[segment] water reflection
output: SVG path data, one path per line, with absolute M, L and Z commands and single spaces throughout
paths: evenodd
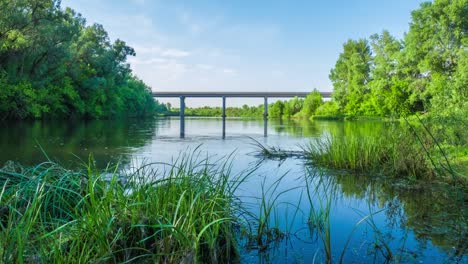
M 448 260 L 459 260 L 467 253 L 468 229 L 467 221 L 468 210 L 464 203 L 466 198 L 464 189 L 457 186 L 452 186 L 442 183 L 433 183 L 429 185 L 421 185 L 408 190 L 406 182 L 394 182 L 388 179 L 361 175 L 336 175 L 336 182 L 340 187 L 341 193 L 345 196 L 360 199 L 364 199 L 385 209 L 387 228 L 394 231 L 407 229 L 411 230 L 422 248 L 430 247 L 431 243 L 448 254 Z
M 393 257 L 401 262 L 441 262 L 466 261 L 467 221 L 466 191 L 442 184 L 422 186 L 416 189 L 405 189 L 405 182 L 396 182 L 374 176 L 338 174 L 334 172 L 317 173 L 318 169 L 304 165 L 303 160 L 289 159 L 283 161 L 264 161 L 258 170 L 241 189 L 239 196 L 253 212 L 258 212 L 258 199 L 248 197 L 259 197 L 259 187 L 262 183 L 267 186 L 286 174 L 276 192 L 283 192 L 275 206 L 272 223 L 286 233 L 282 240 L 274 242 L 265 250 L 243 248 L 243 261 L 248 262 L 271 262 L 276 263 L 326 261 L 325 244 L 320 237 L 320 224 L 311 225 L 310 214 L 312 208 L 330 212 L 329 216 L 331 257 L 337 262 L 349 236 L 350 240 L 343 262 L 385 262 L 385 243 L 392 251 Z M 151 120 L 101 121 L 53 121 L 0 123 L 0 165 L 9 160 L 15 160 L 25 164 L 35 164 L 45 160 L 39 146 L 43 148 L 49 157 L 64 164 L 76 164 L 79 159 L 86 160 L 91 153 L 99 167 L 105 167 L 108 162 L 119 160 L 124 163 L 139 159 L 169 162 L 181 153 L 198 147 L 209 155 L 225 156 L 235 152 L 233 163 L 233 173 L 256 166 L 258 160 L 250 154 L 253 150 L 251 137 L 266 145 L 279 147 L 283 149 L 296 149 L 301 145 L 307 144 L 310 138 L 333 134 L 342 136 L 378 134 L 387 129 L 398 129 L 398 124 L 377 122 L 352 122 L 292 120 L 268 120 L 268 137 L 264 138 L 263 120 L 226 119 L 226 139 L 222 140 L 222 119 L 187 118 L 185 139 L 179 139 L 179 121 L 176 117 Z M 353 231 L 356 225 L 365 215 L 374 214 L 372 218 L 377 230 L 366 222 Z M 327 186 L 309 201 L 306 189 L 315 190 L 321 184 Z M 326 197 L 331 197 L 329 208 L 327 208 Z
M 36 164 L 45 160 L 45 154 L 53 160 L 66 165 L 72 165 L 82 160 L 87 161 L 91 153 L 99 168 L 105 167 L 109 162 L 119 160 L 123 162 L 128 161 L 130 155 L 135 148 L 142 147 L 154 138 L 160 128 L 168 124 L 167 119 L 161 119 L 156 121 L 152 120 L 100 121 L 46 121 L 24 122 L 7 122 L 1 123 L 0 138 L 0 165 L 10 159 L 28 165 Z

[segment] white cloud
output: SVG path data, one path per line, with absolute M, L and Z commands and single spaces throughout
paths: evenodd
M 232 75 L 236 75 L 237 73 L 237 71 L 233 69 L 226 68 L 221 71 L 225 74 Z
M 159 46 L 144 46 L 134 45 L 133 47 L 135 50 L 138 56 L 141 54 L 146 56 L 151 55 L 151 56 L 170 57 L 178 58 L 187 57 L 191 55 L 192 54 L 188 51 L 174 48 L 163 48 Z
M 196 68 L 203 70 L 210 70 L 214 69 L 214 66 L 213 65 L 203 64 L 196 64 L 196 66 L 195 64 Z
M 165 63 L 169 60 L 162 58 L 156 58 L 144 59 L 136 57 L 130 57 L 129 56 L 128 61 L 130 64 L 139 64 L 143 65 L 158 64 Z
M 190 56 L 190 52 L 182 50 L 176 49 L 163 49 L 161 52 L 161 56 L 166 57 L 185 57 Z

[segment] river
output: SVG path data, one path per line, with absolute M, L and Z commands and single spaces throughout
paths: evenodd
M 76 168 L 87 162 L 91 154 L 98 167 L 103 168 L 110 162 L 119 162 L 125 167 L 154 162 L 169 162 L 195 151 L 201 157 L 208 157 L 212 162 L 231 155 L 232 173 L 241 173 L 256 167 L 255 173 L 239 188 L 238 196 L 253 213 L 258 215 L 261 207 L 258 197 L 279 197 L 272 205 L 271 226 L 280 228 L 284 236 L 270 243 L 264 248 L 250 247 L 245 239 L 240 240 L 243 263 L 306 263 L 326 261 L 325 249 L 329 247 L 332 261 L 337 264 L 342 254 L 344 263 L 380 263 L 390 260 L 406 263 L 419 262 L 423 263 L 466 262 L 467 219 L 464 195 L 442 183 L 408 189 L 402 182 L 393 182 L 378 175 L 354 175 L 346 172 L 323 170 L 294 157 L 281 160 L 263 160 L 255 154 L 254 140 L 266 145 L 289 150 L 296 150 L 309 143 L 311 138 L 335 134 L 343 135 L 377 133 L 386 126 L 381 122 L 307 121 L 282 121 L 272 120 L 268 122 L 268 136 L 264 137 L 263 120 L 228 119 L 226 125 L 226 139 L 222 140 L 222 120 L 215 118 L 186 118 L 185 138 L 179 138 L 179 120 L 175 118 L 160 118 L 148 120 L 105 121 L 57 121 L 5 122 L 1 124 L 0 137 L 0 164 L 12 160 L 25 165 L 32 165 L 50 159 L 71 168 Z M 322 223 L 312 220 L 320 214 L 329 214 L 328 221 Z

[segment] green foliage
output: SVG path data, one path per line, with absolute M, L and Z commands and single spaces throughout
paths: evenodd
M 409 102 L 415 110 L 430 110 L 430 99 L 448 88 L 447 81 L 452 78 L 460 59 L 460 51 L 466 48 L 467 43 L 466 30 L 468 27 L 468 22 L 466 18 L 468 15 L 468 11 L 466 7 L 468 4 L 467 0 L 439 0 L 432 3 L 423 3 L 419 9 L 415 10 L 412 14 L 412 20 L 409 31 L 405 37 L 405 47 L 402 53 L 401 59 L 399 67 L 404 74 L 409 83 L 407 91 L 410 95 Z
M 362 106 L 363 113 L 368 115 L 385 116 L 390 116 L 397 115 L 405 111 L 404 106 L 405 102 L 404 101 L 405 97 L 402 91 L 404 90 L 405 84 L 400 79 L 396 71 L 398 57 L 402 48 L 402 44 L 393 37 L 392 37 L 388 31 L 384 31 L 381 35 L 376 34 L 371 36 L 371 44 L 374 56 L 373 59 L 373 66 L 371 72 L 372 79 L 369 83 L 370 92 Z
M 323 104 L 323 100 L 321 95 L 319 91 L 315 88 L 305 99 L 303 105 L 302 110 L 301 108 L 300 114 L 305 117 L 310 117 L 314 115 L 319 107 Z
M 340 112 L 338 104 L 334 101 L 327 101 L 317 108 L 315 113 L 317 117 L 318 116 L 331 117 L 340 115 Z
M 304 100 L 297 97 L 294 97 L 294 98 L 285 103 L 284 111 L 284 115 L 287 117 L 291 117 L 295 115 L 300 112 L 303 107 L 304 103 Z
M 241 107 L 226 107 L 226 115 L 232 117 L 259 117 L 263 116 L 264 106 L 262 105 L 256 106 L 252 106 L 244 105 Z M 196 116 L 217 117 L 222 117 L 222 107 L 215 107 L 203 106 L 205 107 L 193 108 L 185 108 L 185 114 L 191 116 Z
M 280 118 L 282 117 L 284 113 L 285 103 L 279 100 L 274 103 L 275 104 L 270 104 L 269 107 L 269 116 L 275 118 Z
M 386 31 L 371 36 L 370 47 L 366 40 L 349 40 L 343 45 L 343 50 L 330 74 L 330 79 L 334 86 L 333 99 L 338 105 L 339 111 L 346 115 L 354 116 L 358 115 L 377 116 L 403 116 L 421 111 L 434 111 L 446 116 L 461 111 L 466 115 L 467 89 L 467 50 L 468 40 L 466 33 L 468 26 L 468 0 L 438 0 L 421 4 L 421 7 L 413 12 L 409 30 L 403 41 L 397 40 Z
M 107 262 L 118 263 L 126 262 L 161 263 L 225 262 L 236 259 L 238 255 L 234 226 L 236 219 L 237 204 L 233 195 L 237 187 L 247 176 L 229 177 L 229 165 L 216 167 L 204 160 L 196 162 L 193 157 L 187 157 L 170 167 L 167 173 L 159 174 L 147 165 L 125 174 L 115 172 L 119 169 L 111 166 L 110 171 L 100 172 L 90 165 L 80 171 L 70 171 L 50 162 L 46 162 L 31 168 L 25 168 L 11 163 L 6 167 L 0 169 L 0 262 L 5 263 L 68 263 L 72 262 L 85 263 Z
M 130 114 L 138 116 L 152 114 L 157 110 L 165 110 L 160 105 L 156 106 L 147 86 L 135 78 L 126 62 L 127 56 L 135 56 L 135 51 L 120 40 L 111 43 L 107 33 L 101 25 L 95 24 L 88 27 L 81 15 L 68 8 L 64 10 L 60 8 L 60 1 L 46 0 L 24 1 L 10 1 L 0 0 L 0 7 L 0 70 L 0 119 L 19 118 L 67 117 L 74 116 L 92 118 L 112 117 Z
M 334 69 L 332 69 L 329 77 L 332 82 L 334 87 L 333 98 L 338 104 L 340 108 L 351 115 L 356 115 L 361 114 L 360 106 L 364 100 L 365 96 L 369 91 L 367 85 L 370 79 L 371 57 L 371 51 L 366 39 L 361 39 L 357 41 L 349 40 L 343 45 L 343 51 L 340 55 Z

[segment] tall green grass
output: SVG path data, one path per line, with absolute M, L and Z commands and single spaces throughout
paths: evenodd
M 305 179 L 307 196 L 310 208 L 308 220 L 309 230 L 312 237 L 316 236 L 321 243 L 323 254 L 322 263 L 346 263 L 345 256 L 353 236 L 359 227 L 364 224 L 371 228 L 374 241 L 372 249 L 375 253 L 381 253 L 384 261 L 387 263 L 395 259 L 387 241 L 374 220 L 374 215 L 379 214 L 387 209 L 382 209 L 376 212 L 371 211 L 371 205 L 369 202 L 369 213 L 365 213 L 357 210 L 354 211 L 362 218 L 353 226 L 349 234 L 341 236 L 345 241 L 343 248 L 338 248 L 333 244 L 332 239 L 331 211 L 334 204 L 339 197 L 341 191 L 335 177 L 326 177 L 319 171 L 308 169 Z M 320 255 L 317 256 L 318 251 L 315 258 L 320 259 Z
M 436 170 L 428 160 L 425 150 L 422 148 L 406 135 L 398 134 L 378 135 L 359 135 L 339 136 L 333 135 L 321 138 L 315 138 L 306 146 L 305 151 L 310 160 L 319 165 L 331 168 L 352 170 L 362 172 L 375 172 L 398 177 L 413 177 L 419 179 L 424 179 L 433 178 Z
M 71 171 L 51 162 L 42 163 L 32 168 L 25 169 L 19 166 L 7 166 L 0 170 L 0 262 L 7 263 L 25 262 L 62 263 L 76 262 L 81 263 L 112 262 L 126 263 L 137 262 L 179 263 L 206 262 L 214 263 L 231 261 L 239 258 L 236 239 L 236 221 L 240 208 L 234 195 L 235 190 L 248 174 L 230 177 L 230 164 L 212 165 L 206 160 L 198 161 L 186 156 L 170 166 L 164 173 L 160 173 L 150 165 L 143 166 L 131 173 L 121 174 L 118 166 L 108 168 L 106 173 L 102 173 L 90 164 L 80 171 Z
M 440 134 L 436 137 L 432 123 L 427 124 L 417 116 L 417 121 L 411 122 L 405 118 L 405 124 L 393 125 L 388 124 L 385 130 L 381 131 L 381 134 L 371 133 L 364 135 L 360 134 L 338 135 L 333 134 L 320 138 L 315 138 L 304 149 L 306 156 L 316 164 L 331 168 L 373 173 L 377 172 L 396 177 L 420 179 L 432 179 L 436 176 L 449 176 L 456 182 L 461 182 L 468 177 L 465 173 L 466 169 L 456 170 L 452 165 L 446 145 L 441 144 L 448 137 Z M 466 143 L 461 143 L 461 148 L 466 147 Z

